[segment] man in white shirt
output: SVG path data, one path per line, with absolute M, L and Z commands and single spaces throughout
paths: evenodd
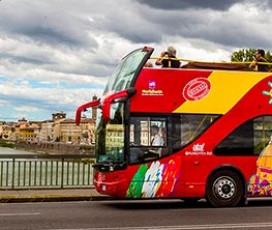
M 151 146 L 162 146 L 164 145 L 164 141 L 162 137 L 159 134 L 159 127 L 156 125 L 152 125 L 151 128 Z M 160 154 L 161 152 L 161 148 L 154 148 L 150 151 Z

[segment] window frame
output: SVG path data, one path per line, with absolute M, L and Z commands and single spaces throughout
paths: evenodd
M 129 145 L 127 149 L 128 154 L 127 154 L 129 164 L 134 163 L 145 162 L 151 160 L 159 159 L 163 157 L 171 155 L 181 150 L 201 136 L 221 115 L 219 114 L 193 114 L 171 113 L 167 113 L 162 114 L 154 113 L 131 113 L 128 124 L 128 141 Z M 135 141 L 135 135 L 133 140 L 138 144 L 132 145 L 131 141 L 131 137 L 132 133 L 131 126 L 132 124 L 137 123 L 131 120 L 135 118 L 142 118 L 143 120 L 147 120 L 151 122 L 164 120 L 165 124 L 166 134 L 166 138 L 164 138 L 164 142 L 165 142 L 163 146 L 158 146 L 162 148 L 162 154 L 156 158 L 154 157 L 147 160 L 132 162 L 132 154 L 133 156 L 132 150 L 137 148 L 141 149 L 147 148 L 152 146 L 150 145 L 146 145 L 144 146 L 140 145 L 140 139 Z M 189 120 L 188 125 L 193 125 L 190 129 L 194 131 L 191 139 L 186 141 L 182 144 L 182 119 L 186 120 L 187 119 Z M 195 134 L 196 127 L 200 129 Z M 203 124 L 208 120 L 208 125 Z M 194 120 L 194 116 L 200 116 Z M 137 135 L 140 136 L 141 134 Z M 140 152 L 137 153 L 140 154 Z

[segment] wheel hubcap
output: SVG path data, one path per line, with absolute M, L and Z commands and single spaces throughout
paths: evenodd
M 236 192 L 236 188 L 235 184 L 231 178 L 225 177 L 221 177 L 217 179 L 214 184 L 214 191 L 217 197 L 221 198 L 222 199 L 229 199 L 234 196 L 235 192 Z

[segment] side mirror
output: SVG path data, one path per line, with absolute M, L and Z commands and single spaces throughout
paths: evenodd
M 102 103 L 102 116 L 104 120 L 105 121 L 107 122 L 110 118 L 110 114 L 111 104 L 114 100 L 115 102 L 119 101 L 123 101 L 127 99 L 127 98 L 131 96 L 135 93 L 136 93 L 136 89 L 134 88 L 130 88 L 123 90 L 113 94 L 105 98 L 103 102 Z
M 86 110 L 88 108 L 94 107 L 99 105 L 100 103 L 100 99 L 96 100 L 95 100 L 82 105 L 77 108 L 75 121 L 76 125 L 79 125 L 81 117 L 81 115 L 82 111 Z

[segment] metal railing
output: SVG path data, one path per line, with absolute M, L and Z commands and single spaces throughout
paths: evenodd
M 92 184 L 92 165 L 94 161 L 90 156 L 80 155 L 59 155 L 55 156 L 49 155 L 10 155 L 6 155 L 0 154 L 0 189 L 23 189 L 46 188 L 79 188 L 90 187 Z

